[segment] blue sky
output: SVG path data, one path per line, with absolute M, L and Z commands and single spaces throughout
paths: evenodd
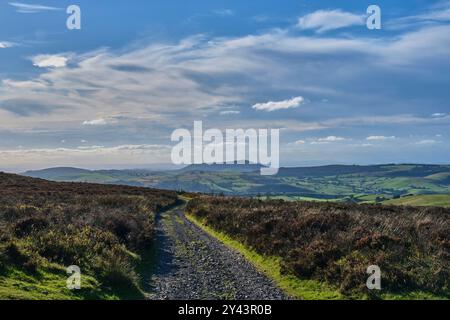
M 67 165 L 92 168 L 143 167 L 170 162 L 170 133 L 177 128 L 192 128 L 194 120 L 202 120 L 206 128 L 281 128 L 281 165 L 313 165 L 333 163 L 363 164 L 395 162 L 450 163 L 449 125 L 450 119 L 450 1 L 173 1 L 106 1 L 1 1 L 0 8 L 0 169 L 15 170 Z M 369 4 L 379 5 L 382 13 L 382 30 L 368 30 L 365 24 L 366 10 Z M 66 29 L 66 8 L 72 4 L 80 5 L 82 15 L 82 30 Z

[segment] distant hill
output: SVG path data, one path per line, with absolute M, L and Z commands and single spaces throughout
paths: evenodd
M 50 168 L 39 170 L 32 170 L 24 172 L 22 175 L 30 177 L 46 179 L 52 180 L 57 177 L 66 176 L 76 176 L 86 174 L 90 174 L 92 171 L 84 169 L 77 168 L 71 167 L 53 167 L 55 168 Z
M 382 172 L 386 170 L 383 165 L 364 166 L 356 165 L 325 165 L 327 166 L 307 167 L 288 167 L 280 168 L 278 175 L 283 176 L 310 177 L 316 177 L 333 176 L 347 174 L 367 173 Z
M 445 173 L 450 173 L 450 166 L 413 164 L 384 164 L 382 165 L 332 165 L 312 167 L 292 167 L 280 168 L 278 175 L 283 176 L 310 177 L 318 177 L 333 176 L 351 174 L 365 174 L 398 177 L 402 176 L 419 177 L 423 177 L 434 174 Z
M 241 164 L 237 163 L 225 164 L 195 164 L 189 165 L 177 171 L 184 172 L 192 171 L 215 172 L 223 172 L 227 171 L 232 172 L 256 172 L 265 166 L 259 164 L 255 164 L 248 162 Z
M 208 164 L 191 165 L 181 169 L 168 171 L 132 170 L 89 170 L 74 168 L 54 168 L 26 172 L 22 175 L 58 181 L 90 182 L 150 187 L 171 190 L 208 193 L 219 193 L 227 195 L 252 196 L 280 196 L 286 199 L 328 200 L 350 202 L 379 203 L 409 195 L 450 195 L 450 165 L 402 164 L 389 164 L 364 166 L 354 165 L 334 165 L 311 167 L 285 167 L 280 169 L 276 176 L 262 176 L 259 171 L 261 166 L 257 164 L 246 163 L 244 164 Z

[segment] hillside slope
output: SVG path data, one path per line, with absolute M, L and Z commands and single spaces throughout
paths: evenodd
M 8 174 L 0 172 L 0 299 L 83 299 L 136 298 L 143 297 L 138 266 L 143 262 L 141 254 L 147 252 L 152 247 L 154 231 L 154 215 L 159 209 L 176 204 L 177 196 L 174 192 L 124 186 L 75 183 L 60 183 Z M 66 268 L 71 265 L 76 265 L 81 269 L 83 281 L 81 290 L 70 290 L 66 288 Z
M 430 195 L 416 195 L 406 196 L 401 198 L 388 200 L 382 203 L 385 204 L 399 205 L 414 206 L 435 206 L 450 207 L 450 195 L 444 194 L 445 195 L 437 194 L 432 194 Z
M 188 204 L 187 211 L 204 224 L 240 242 L 252 250 L 267 257 L 275 257 L 282 273 L 291 275 L 298 279 L 324 282 L 334 287 L 347 297 L 358 297 L 365 296 L 383 298 L 450 298 L 450 209 L 433 207 L 425 208 L 309 202 L 298 202 L 278 200 L 265 200 L 223 197 L 198 196 Z M 367 267 L 377 265 L 381 271 L 382 291 L 368 290 L 366 286 Z M 305 293 L 300 291 L 299 296 Z
M 228 195 L 257 196 L 271 196 L 302 197 L 340 201 L 365 202 L 380 202 L 394 198 L 411 194 L 417 195 L 428 194 L 450 194 L 450 166 L 445 165 L 393 164 L 366 166 L 355 166 L 335 165 L 315 167 L 281 168 L 278 174 L 274 176 L 260 176 L 258 165 L 244 164 L 235 168 L 231 165 L 193 165 L 180 170 L 160 172 L 145 170 L 110 170 L 82 171 L 77 175 L 75 169 L 65 171 L 60 168 L 29 172 L 23 174 L 59 181 L 75 181 L 98 182 L 151 187 L 172 190 L 182 190 L 190 192 L 221 193 Z

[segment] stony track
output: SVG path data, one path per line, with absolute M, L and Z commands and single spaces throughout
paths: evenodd
M 156 256 L 157 265 L 151 278 L 150 299 L 266 299 L 286 299 L 285 294 L 269 279 L 257 270 L 240 254 L 230 249 L 185 218 L 182 206 L 157 215 Z

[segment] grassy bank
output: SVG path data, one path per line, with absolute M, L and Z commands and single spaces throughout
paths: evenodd
M 82 290 L 67 290 L 66 283 L 67 276 L 63 267 L 55 265 L 51 268 L 42 267 L 32 274 L 26 272 L 19 267 L 10 267 L 0 278 L 0 300 L 68 300 L 91 299 L 119 299 L 121 295 L 117 291 L 101 289 L 101 284 L 98 280 L 91 276 L 82 276 Z

